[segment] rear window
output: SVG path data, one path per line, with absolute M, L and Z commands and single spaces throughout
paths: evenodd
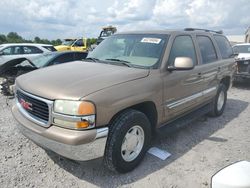
M 221 53 L 223 59 L 230 58 L 232 56 L 233 52 L 232 48 L 228 40 L 223 36 L 219 35 L 215 35 L 214 37 L 217 44 Z
M 43 46 L 43 47 L 52 52 L 57 51 L 53 46 Z

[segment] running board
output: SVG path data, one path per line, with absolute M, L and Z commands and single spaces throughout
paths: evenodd
M 160 136 L 166 136 L 180 129 L 181 128 L 188 126 L 191 123 L 196 120 L 200 117 L 210 112 L 211 110 L 211 103 L 208 104 L 195 110 L 194 111 L 187 114 L 175 120 L 165 124 L 166 125 L 161 126 L 160 128 L 156 129 L 156 133 Z

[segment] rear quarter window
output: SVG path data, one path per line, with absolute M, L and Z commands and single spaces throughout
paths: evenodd
M 52 52 L 57 51 L 53 46 L 44 46 L 42 47 Z
M 223 59 L 230 58 L 232 56 L 233 52 L 233 50 L 229 42 L 226 38 L 226 37 L 219 35 L 214 35 L 215 40 L 219 48 L 221 55 Z

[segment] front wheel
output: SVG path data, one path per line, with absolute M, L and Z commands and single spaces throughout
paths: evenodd
M 113 122 L 110 126 L 110 133 L 108 137 L 105 153 L 104 159 L 104 163 L 110 170 L 115 171 L 122 173 L 128 172 L 134 169 L 142 160 L 149 146 L 151 139 L 151 126 L 149 121 L 147 117 L 141 112 L 130 109 L 132 110 L 127 110 L 119 115 Z
M 209 114 L 209 115 L 214 117 L 222 115 L 223 111 L 224 111 L 227 99 L 227 90 L 225 85 L 224 84 L 220 84 L 218 88 L 217 93 L 212 103 L 211 104 L 211 110 Z

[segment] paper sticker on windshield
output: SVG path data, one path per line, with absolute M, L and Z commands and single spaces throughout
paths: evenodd
M 159 44 L 161 41 L 161 39 L 157 38 L 144 38 L 140 41 L 144 43 L 148 43 Z

